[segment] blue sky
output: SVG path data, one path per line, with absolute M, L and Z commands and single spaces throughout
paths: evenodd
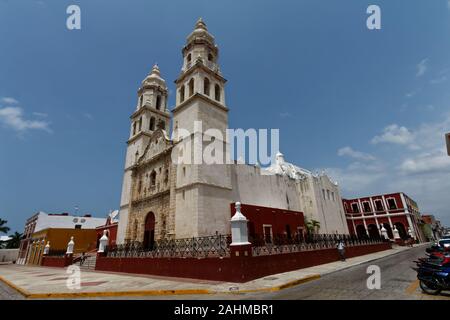
M 444 154 L 444 132 L 450 130 L 450 5 L 447 0 L 425 1 L 349 1 L 256 1 L 155 1 L 133 0 L 122 1 L 0 0 L 0 208 L 0 217 L 8 220 L 11 229 L 22 231 L 25 219 L 38 210 L 49 212 L 72 212 L 77 204 L 82 212 L 104 217 L 109 210 L 118 208 L 130 116 L 136 104 L 136 92 L 141 82 L 156 61 L 172 92 L 181 67 L 181 49 L 196 20 L 201 16 L 219 45 L 221 70 L 228 80 L 226 91 L 230 128 L 280 128 L 281 149 L 287 160 L 312 170 L 326 170 L 340 185 L 344 197 L 403 191 L 417 201 L 422 211 L 434 214 L 450 225 L 450 158 Z M 382 30 L 370 31 L 366 28 L 366 9 L 370 3 L 380 5 L 382 14 Z M 66 27 L 66 9 L 72 3 L 81 7 L 82 30 L 70 32 Z M 173 93 L 168 104 L 174 106 Z

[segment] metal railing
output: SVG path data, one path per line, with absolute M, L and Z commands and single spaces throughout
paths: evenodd
M 273 237 L 254 237 L 250 239 L 252 245 L 252 253 L 254 256 L 286 253 L 336 248 L 337 244 L 341 241 L 344 243 L 345 247 L 349 247 L 361 245 L 378 244 L 384 241 L 380 238 L 368 238 L 370 237 L 361 238 L 353 235 L 335 234 L 313 234 L 305 236 L 300 234 L 295 236 L 289 237 L 285 235 L 277 235 Z
M 198 237 L 167 240 L 169 239 L 158 240 L 146 247 L 142 243 L 137 241 L 121 245 L 112 246 L 107 248 L 106 253 L 107 257 L 116 258 L 132 257 L 137 258 L 197 258 L 226 257 L 230 257 L 230 251 L 231 235 L 213 235 L 215 236 Z M 276 235 L 272 237 L 255 236 L 248 239 L 252 245 L 252 253 L 256 256 L 326 249 L 335 248 L 338 243 L 342 240 L 346 247 L 381 243 L 384 241 L 380 238 L 361 238 L 351 235 L 325 234 L 315 234 L 307 236 L 297 235 L 290 237 L 283 235 Z
M 107 257 L 136 257 L 165 258 L 173 257 L 184 258 L 196 258 L 219 257 L 225 257 L 230 255 L 229 246 L 231 242 L 231 235 L 213 235 L 215 236 L 198 237 L 179 239 L 164 239 L 155 241 L 153 244 L 145 246 L 140 242 L 134 242 L 107 248 Z

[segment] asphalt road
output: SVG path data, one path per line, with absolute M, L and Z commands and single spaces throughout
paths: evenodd
M 412 262 L 419 257 L 425 256 L 424 247 L 422 246 L 387 257 L 326 275 L 317 280 L 284 290 L 271 293 L 254 294 L 245 298 L 272 299 L 324 299 L 379 300 L 434 299 L 450 299 L 450 295 L 432 296 L 423 294 L 419 288 L 416 273 L 411 267 L 416 265 Z M 380 289 L 368 289 L 367 284 L 367 280 L 370 275 L 366 272 L 369 265 L 377 265 L 380 269 L 381 281 L 381 285 Z

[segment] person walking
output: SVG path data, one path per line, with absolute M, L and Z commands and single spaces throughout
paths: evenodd
M 343 241 L 341 239 L 336 246 L 341 260 L 342 262 L 346 261 L 345 254 L 345 245 Z
M 83 251 L 82 254 L 80 258 L 80 266 L 82 266 L 85 260 L 86 259 L 85 254 Z

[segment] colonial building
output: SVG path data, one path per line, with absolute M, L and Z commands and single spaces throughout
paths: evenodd
M 74 216 L 67 213 L 55 214 L 50 214 L 40 211 L 27 219 L 24 230 L 23 235 L 24 238 L 21 241 L 19 253 L 18 264 L 24 264 L 27 262 L 28 258 L 33 250 L 32 245 L 37 245 L 37 238 L 41 241 L 47 239 L 46 237 L 42 237 L 39 232 L 46 230 L 66 229 L 70 230 L 77 229 L 91 229 L 93 230 L 97 227 L 105 224 L 106 220 L 105 218 L 95 218 L 88 214 L 83 216 Z M 42 251 L 44 245 L 39 241 Z M 68 241 L 64 240 L 66 245 Z
M 182 136 L 178 134 L 182 129 L 194 134 L 196 122 L 201 122 L 203 132 L 212 129 L 218 130 L 225 138 L 228 125 L 228 109 L 225 98 L 225 80 L 219 68 L 219 49 L 204 23 L 200 18 L 182 50 L 183 61 L 180 74 L 175 81 L 176 89 L 175 107 L 169 112 L 167 105 L 169 91 L 158 66 L 154 66 L 150 73 L 143 81 L 138 91 L 137 106 L 131 117 L 131 127 L 127 147 L 120 208 L 117 243 L 140 241 L 148 248 L 156 239 L 186 238 L 230 233 L 230 219 L 233 213 L 231 203 L 242 202 L 244 210 L 268 210 L 272 208 L 278 215 L 277 226 L 258 218 L 253 221 L 254 230 L 266 230 L 265 234 L 278 230 L 283 233 L 296 232 L 304 226 L 295 219 L 304 213 L 306 219 L 313 219 L 320 222 L 320 233 L 332 233 L 349 234 L 338 185 L 325 174 L 315 174 L 286 162 L 282 154 L 278 153 L 274 164 L 266 169 L 255 165 L 239 164 L 229 160 L 226 151 L 223 155 L 224 164 L 179 163 L 171 160 L 181 157 L 184 149 L 180 147 L 194 136 Z M 226 150 L 227 142 L 216 138 L 214 144 Z M 208 147 L 207 139 L 201 139 L 200 147 Z M 167 134 L 172 121 L 172 135 Z M 268 213 L 266 219 L 274 219 Z
M 357 235 L 360 237 L 369 236 L 373 238 L 380 237 L 382 228 L 385 228 L 389 238 L 394 240 L 394 233 L 398 232 L 399 238 L 406 239 L 410 236 L 422 242 L 426 240 L 422 232 L 421 223 L 421 217 L 417 203 L 405 194 L 406 193 L 397 193 L 378 195 L 352 199 L 343 199 L 343 203 L 347 217 L 348 225 L 351 234 Z

